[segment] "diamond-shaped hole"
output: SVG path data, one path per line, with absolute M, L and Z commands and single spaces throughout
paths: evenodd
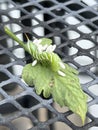
M 2 116 L 7 116 L 11 115 L 12 116 L 18 112 L 19 112 L 18 108 L 16 108 L 13 104 L 9 103 L 5 103 L 5 104 L 0 105 L 0 114 L 4 115 Z
M 0 125 L 0 130 L 9 130 L 11 129 L 5 126 L 1 125 Z
M 53 103 L 53 107 L 59 112 L 61 113 L 65 113 L 65 112 L 69 111 L 68 107 L 59 107 L 61 106 L 56 103 Z
M 89 49 L 95 46 L 95 44 L 89 40 L 83 39 L 84 40 L 80 40 L 76 42 L 77 45 L 83 49 Z
M 54 126 L 55 130 L 60 130 L 58 129 L 63 130 L 71 130 L 73 129 L 66 124 L 62 122 L 58 121 L 54 123 Z
M 26 27 L 30 27 L 31 29 L 31 23 L 30 23 L 33 19 L 34 18 L 35 21 L 34 14 L 28 18 L 29 17 L 23 17 L 25 18 L 21 19 L 21 23 L 25 23 L 26 25 Z M 25 34 L 26 32 L 26 30 L 28 34 L 29 31 L 27 30 L 29 29 L 25 30 Z M 23 33 L 21 33 L 22 35 L 23 37 Z M 33 16 L 33 18 L 31 17 Z M 21 38 L 23 38 L 22 36 Z M 37 20 L 37 22 L 38 22 L 38 21 Z M 30 33 L 29 32 L 29 34 L 30 34 Z M 32 35 L 31 34 L 31 36 L 32 36 Z M 23 39 L 22 40 L 23 42 Z
M 89 24 L 84 24 L 86 25 L 81 25 L 76 28 L 83 33 L 88 34 L 92 32 L 92 31 L 96 31 L 96 28 L 95 28 Z
M 80 34 L 73 30 L 69 30 L 67 31 L 70 41 L 72 39 L 76 39 L 80 37 Z
M 44 36 L 44 28 L 41 26 L 37 26 L 37 27 L 33 29 L 33 32 L 38 36 Z
M 15 60 L 13 59 L 7 55 L 5 54 L 1 54 L 0 57 L 0 64 L 4 64 L 3 65 L 11 62 Z
M 44 17 L 45 21 L 52 20 L 54 18 L 50 13 L 49 15 L 46 11 L 44 14 Z
M 76 28 L 78 29 L 78 30 L 84 33 L 88 34 L 92 32 L 91 29 L 89 29 L 86 25 L 82 25 Z
M 48 112 L 46 108 L 40 108 L 37 110 L 32 112 L 33 114 L 34 115 L 35 115 L 38 120 L 42 122 L 44 122 L 48 120 L 47 117 L 48 117 L 48 113 L 46 112 Z
M 53 113 L 49 110 L 46 108 L 42 107 L 38 109 L 32 112 L 32 113 L 40 122 L 44 122 L 50 119 L 51 118 L 55 117 L 55 114 Z
M 12 121 L 12 124 L 19 130 L 27 130 L 32 128 L 33 126 L 32 122 L 29 118 L 25 117 L 22 117 L 22 116 Z
M 98 118 L 98 104 L 95 104 L 89 107 L 89 112 L 96 118 Z
M 89 11 L 85 11 L 79 14 L 81 15 L 81 16 L 87 19 L 90 19 L 96 17 L 96 14 L 92 13 L 94 12 Z
M 80 23 L 80 20 L 78 18 L 71 16 L 70 16 L 66 18 L 66 22 L 71 25 L 75 25 Z M 73 23 L 73 21 L 74 21 L 74 22 Z
M 33 97 L 34 96 L 29 95 L 25 95 L 23 96 L 16 99 L 16 100 L 22 107 L 26 108 L 30 108 L 38 104 L 40 102 Z
M 43 6 L 45 8 L 49 8 L 55 5 L 54 4 L 52 1 L 45 0 L 47 1 L 41 2 L 38 3 Z
M 22 74 L 23 66 L 21 65 L 14 65 L 8 68 L 8 69 L 12 74 L 17 75 L 21 75 Z
M 58 16 L 62 16 L 66 13 L 68 13 L 65 9 L 59 8 L 52 10 L 53 13 Z
M 60 31 L 59 30 L 64 28 L 63 24 L 61 23 L 63 22 L 55 21 L 57 22 L 53 22 L 49 24 L 52 28 L 53 25 L 54 30 Z M 55 26 L 54 27 L 54 25 L 55 25 Z
M 69 55 L 73 55 L 77 53 L 78 51 L 79 50 L 74 47 L 71 47 L 67 50 L 69 50 Z
M 66 6 L 73 11 L 77 11 L 83 8 L 82 6 L 76 3 L 71 4 Z
M 82 120 L 81 120 L 80 116 L 74 113 L 72 114 L 67 117 L 71 122 L 77 126 L 81 127 L 82 126 L 83 126 Z M 92 120 L 88 117 L 86 117 L 84 124 L 85 126 L 86 123 L 90 123 Z
M 92 77 L 91 77 L 86 73 L 80 72 L 78 76 L 81 84 L 85 84 L 93 80 Z
M 74 57 L 74 61 L 78 63 L 82 66 L 84 66 L 89 65 L 93 63 L 93 61 L 90 57 L 83 55 L 84 56 L 79 56 L 75 58 Z
M 88 88 L 94 95 L 98 96 L 98 84 L 94 84 L 96 85 L 93 85 Z
M 6 40 L 7 44 L 7 48 L 10 48 L 14 46 L 15 41 L 13 41 L 9 36 Z
M 0 82 L 8 80 L 9 78 L 5 73 L 1 72 L 0 73 Z
M 1 15 L 1 18 L 3 22 L 8 22 L 9 20 L 9 18 L 5 15 Z
M 10 10 L 9 15 L 13 18 L 18 18 L 16 19 L 20 18 L 20 10 L 15 10 L 15 9 L 11 11 Z M 16 14 L 18 15 L 15 15 Z
M 8 83 L 10 84 L 5 85 L 2 87 L 5 92 L 9 95 L 12 95 L 13 96 L 22 92 L 23 92 L 24 89 L 18 84 L 14 82 L 12 83 Z
M 45 108 L 39 108 L 38 112 L 39 116 L 38 120 L 42 122 L 44 122 L 48 120 L 47 118 L 48 116 L 47 109 Z
M 82 126 L 83 125 L 80 117 L 76 114 L 72 114 L 67 117 L 71 122 L 77 126 Z
M 15 23 L 12 23 L 5 26 L 8 26 L 9 29 L 11 25 L 12 29 L 13 27 L 13 32 L 20 31 L 21 30 L 21 26 Z M 15 14 L 15 16 L 16 16 L 16 15 Z
M 98 20 L 96 20 L 92 22 L 94 23 L 94 24 L 98 26 Z
M 18 58 L 24 58 L 25 57 L 24 50 L 23 48 L 18 48 L 13 50 L 13 54 Z

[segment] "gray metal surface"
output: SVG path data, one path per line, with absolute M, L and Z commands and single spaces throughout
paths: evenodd
M 98 128 L 98 81 L 98 36 L 97 38 L 98 32 L 98 1 L 93 1 L 92 5 L 89 0 L 89 5 L 83 0 L 36 0 L 20 0 L 20 2 L 17 0 L 1 0 L 0 3 L 0 130 L 8 129 L 13 130 L 47 130 L 51 129 L 56 130 L 60 129 L 65 130 L 65 129 L 74 130 L 97 130 Z M 48 99 L 44 99 L 42 96 L 38 96 L 35 92 L 34 88 L 26 85 L 21 78 L 21 73 L 23 66 L 31 61 L 31 57 L 23 51 L 17 43 L 13 41 L 4 33 L 3 29 L 5 25 L 11 28 L 12 31 L 21 39 L 26 42 L 26 38 L 24 35 L 25 32 L 32 41 L 34 38 L 47 37 L 53 39 L 53 43 L 57 45 L 56 51 L 60 56 L 64 62 L 68 63 L 79 70 L 80 73 L 79 76 L 82 88 L 86 92 L 89 97 L 88 102 L 88 107 L 87 120 L 84 126 L 81 125 L 81 123 L 78 123 L 78 118 L 70 111 L 66 108 L 59 108 L 59 106 L 53 102 L 52 98 Z M 19 127 L 19 123 L 22 123 L 23 128 Z

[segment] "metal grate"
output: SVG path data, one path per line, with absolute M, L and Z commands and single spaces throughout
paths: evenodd
M 26 1 L 21 0 L 20 2 L 16 0 L 1 0 L 0 3 L 0 130 L 6 129 L 9 130 L 47 130 L 51 129 L 56 130 L 62 129 L 63 130 L 97 130 L 98 128 L 98 67 L 97 69 L 98 63 L 98 11 L 98 1 L 88 2 L 85 0 L 24 0 Z M 78 117 L 66 108 L 61 108 L 50 99 L 45 99 L 41 96 L 36 95 L 34 88 L 28 86 L 22 81 L 21 77 L 21 73 L 23 66 L 27 63 L 31 61 L 31 57 L 23 51 L 23 50 L 17 43 L 13 41 L 4 33 L 3 28 L 5 25 L 10 27 L 14 33 L 24 41 L 26 41 L 24 34 L 25 32 L 32 41 L 34 37 L 38 38 L 43 37 L 48 37 L 53 39 L 53 43 L 57 45 L 56 51 L 60 56 L 64 62 L 68 63 L 79 70 L 80 74 L 79 75 L 80 80 L 83 90 L 88 94 L 89 98 L 88 102 L 88 106 L 87 121 L 83 127 L 78 121 Z M 20 123 L 23 125 L 20 128 Z

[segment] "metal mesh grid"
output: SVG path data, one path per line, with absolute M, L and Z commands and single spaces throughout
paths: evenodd
M 66 129 L 71 130 L 87 130 L 90 128 L 98 129 L 98 114 L 91 111 L 95 108 L 98 108 L 98 74 L 97 70 L 98 60 L 98 47 L 97 43 L 98 25 L 98 14 L 97 10 L 98 4 L 97 0 L 94 4 L 88 6 L 87 3 L 83 3 L 86 1 L 78 0 L 27 0 L 18 2 L 13 0 L 1 0 L 0 3 L 0 125 L 1 129 L 20 130 L 19 124 L 17 122 L 23 121 L 22 124 L 24 127 L 22 129 L 37 130 L 61 129 L 64 130 Z M 32 41 L 34 37 L 38 38 L 43 37 L 48 37 L 53 39 L 53 43 L 57 45 L 56 51 L 60 56 L 64 62 L 68 63 L 79 70 L 80 74 L 79 75 L 80 80 L 83 90 L 88 94 L 89 98 L 88 103 L 88 107 L 87 120 L 84 126 L 81 125 L 81 123 L 77 123 L 78 118 L 70 111 L 66 108 L 60 108 L 54 103 L 52 99 L 45 99 L 41 96 L 36 95 L 34 88 L 28 86 L 22 81 L 21 76 L 21 71 L 23 67 L 26 63 L 30 62 L 31 58 L 28 54 L 25 53 L 17 43 L 13 41 L 4 33 L 3 28 L 5 25 L 10 27 L 14 33 L 24 41 L 26 41 L 24 34 L 25 32 Z M 63 128 L 59 128 L 60 124 L 65 126 Z M 39 112 L 42 110 L 44 111 L 44 115 Z M 21 54 L 21 50 L 25 54 L 23 55 Z M 41 118 L 45 115 L 44 119 Z M 14 71 L 18 71 L 18 74 Z M 30 125 L 27 127 L 28 123 Z M 93 91 L 95 88 L 95 92 Z

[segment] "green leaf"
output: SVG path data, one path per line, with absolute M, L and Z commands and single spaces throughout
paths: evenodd
M 36 93 L 40 95 L 43 91 L 43 93 L 44 97 L 46 98 L 50 96 L 51 92 L 51 85 L 52 79 L 53 75 L 52 77 L 52 72 L 47 68 L 43 66 L 40 64 L 38 64 L 34 66 L 31 65 L 33 64 L 27 64 L 24 68 L 22 73 L 22 77 L 27 84 L 31 86 L 34 85 L 36 90 Z
M 52 91 L 52 94 L 54 101 L 58 103 L 61 106 L 68 106 L 71 111 L 72 109 L 72 111 L 80 116 L 82 120 L 83 124 L 84 124 L 86 114 L 87 110 L 87 104 L 86 106 L 87 97 L 84 93 L 80 87 L 79 83 L 77 82 L 75 81 L 77 80 L 70 78 L 70 80 L 66 74 L 66 78 L 64 77 L 58 76 L 58 75 L 54 77 L 54 83 L 55 81 L 54 88 Z
M 81 117 L 83 123 L 84 123 L 87 110 L 87 106 L 86 104 L 87 98 L 86 94 L 82 91 L 79 81 L 78 77 L 77 76 L 77 71 L 66 64 L 65 65 L 65 70 L 63 70 L 63 73 L 65 73 L 65 76 L 62 76 L 55 72 L 49 67 L 46 67 L 38 63 L 34 66 L 31 65 L 33 64 L 28 64 L 24 67 L 22 75 L 22 77 L 27 84 L 32 86 L 33 84 L 35 87 L 36 93 L 39 95 L 43 92 L 44 97 L 47 98 L 51 95 L 53 96 L 54 101 L 58 103 L 61 107 L 64 106 L 68 106 L 70 110 L 71 110 L 77 114 Z

